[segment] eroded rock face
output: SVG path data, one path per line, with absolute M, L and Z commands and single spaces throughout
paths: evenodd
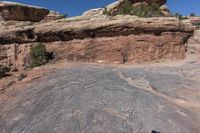
M 102 15 L 94 17 L 86 16 L 82 16 L 73 18 L 63 19 L 46 23 L 35 24 L 27 23 L 15 23 L 7 22 L 1 23 L 0 27 L 1 49 L 7 49 L 0 51 L 4 58 L 0 60 L 0 62 L 5 64 L 7 66 L 14 66 L 21 69 L 27 63 L 30 47 L 39 42 L 46 44 L 48 50 L 54 53 L 55 59 L 64 59 L 68 61 L 109 63 L 131 63 L 156 62 L 168 60 L 183 59 L 185 55 L 186 48 L 185 44 L 194 31 L 191 25 L 180 22 L 177 18 L 140 18 L 128 15 L 124 16 L 118 16 L 110 17 Z
M 200 106 L 199 93 L 200 79 L 199 77 L 200 69 L 199 64 L 188 64 L 181 66 L 162 66 L 148 67 L 144 65 L 143 67 L 119 67 L 96 65 L 91 64 L 87 65 L 82 64 L 73 66 L 66 66 L 59 70 L 55 70 L 41 78 L 24 81 L 18 85 L 6 89 L 6 92 L 0 95 L 0 113 L 1 119 L 0 124 L 0 128 L 3 133 L 70 133 L 150 133 L 154 130 L 161 133 L 200 133 L 199 123 L 200 119 L 200 114 L 199 110 Z M 45 70 L 41 68 L 36 74 Z
M 46 16 L 49 14 L 49 10 L 47 9 L 26 5 L 21 4 L 12 2 L 2 1 L 0 3 L 0 20 L 10 20 L 27 21 L 31 21 L 36 22 L 40 21 Z

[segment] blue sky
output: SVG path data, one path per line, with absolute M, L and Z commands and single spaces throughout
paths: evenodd
M 40 6 L 45 7 L 49 9 L 58 11 L 62 13 L 66 13 L 70 15 L 68 16 L 74 16 L 79 15 L 83 12 L 89 9 L 100 7 L 102 7 L 112 2 L 117 1 L 115 0 L 9 0 L 13 2 L 18 2 L 28 4 Z M 184 15 L 187 15 L 193 12 L 196 14 L 200 15 L 200 1 L 198 0 L 168 0 L 167 4 L 172 12 L 178 12 Z

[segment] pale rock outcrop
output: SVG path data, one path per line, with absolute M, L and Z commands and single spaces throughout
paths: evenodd
M 163 4 L 160 8 L 161 11 L 164 16 L 171 16 L 170 10 L 169 10 L 168 6 L 164 5 Z
M 132 4 L 133 7 L 137 7 L 146 6 L 149 4 L 146 2 L 139 2 Z
M 91 16 L 96 16 L 103 15 L 103 14 L 105 10 L 104 8 L 97 8 L 95 9 L 91 9 L 87 11 L 85 11 L 82 15 L 82 16 L 93 17 Z
M 106 6 L 105 9 L 107 12 L 113 12 L 117 10 L 118 10 L 119 7 L 123 4 L 124 0 L 119 0 L 117 1 L 112 3 Z
M 11 20 L 26 21 L 30 21 L 37 22 L 43 20 L 45 16 L 49 14 L 49 10 L 44 8 L 38 7 L 27 5 L 25 5 L 18 3 L 4 1 L 0 1 L 0 20 Z

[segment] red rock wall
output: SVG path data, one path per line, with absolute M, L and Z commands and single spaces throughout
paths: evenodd
M 46 46 L 48 51 L 53 52 L 56 60 L 63 60 L 77 62 L 86 62 L 109 63 L 131 63 L 135 64 L 142 63 L 162 62 L 168 60 L 173 60 L 182 59 L 185 57 L 186 47 L 184 42 L 188 36 L 186 33 L 175 32 L 177 33 L 163 32 L 160 36 L 144 34 L 142 35 L 116 36 L 117 37 L 102 37 L 91 39 L 86 39 L 80 40 L 76 39 L 71 41 L 66 42 L 58 41 L 59 42 L 44 43 Z M 0 59 L 0 63 L 9 66 L 13 66 L 19 69 L 25 69 L 25 64 L 29 63 L 29 55 L 30 47 L 38 43 L 30 43 L 28 44 L 23 44 L 19 45 L 15 44 L 9 45 L 0 45 L 1 51 L 7 51 L 7 53 L 1 52 Z M 7 50 L 1 50 L 5 48 Z

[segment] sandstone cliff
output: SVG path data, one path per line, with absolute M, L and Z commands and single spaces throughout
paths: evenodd
M 41 21 L 48 13 L 49 15 L 49 10 L 47 9 L 33 6 L 29 6 L 22 4 L 12 2 L 2 1 L 0 3 L 0 20 L 11 20 L 28 21 L 32 21 L 36 22 Z
M 47 21 L 56 20 L 64 17 L 60 14 L 56 12 L 52 11 L 49 10 L 41 7 L 32 6 L 30 5 L 26 5 L 19 3 L 4 1 L 0 1 L 0 21 L 16 20 L 17 21 L 25 21 L 38 22 L 42 20 Z
M 102 15 L 102 9 L 95 9 L 87 12 L 82 16 L 64 19 L 61 20 L 58 14 L 54 12 L 47 15 L 43 19 L 38 22 L 28 20 L 27 18 L 21 21 L 15 19 L 11 20 L 5 20 L 0 21 L 0 78 L 5 75 L 5 71 L 12 70 L 20 70 L 19 72 L 12 72 L 10 76 L 0 79 L 0 133 L 92 133 L 90 132 L 104 133 L 200 133 L 200 88 L 200 30 L 193 32 L 193 26 L 190 24 L 193 20 L 186 22 L 181 21 L 175 18 L 166 17 L 150 18 L 139 18 L 135 16 L 108 16 Z M 39 43 L 44 43 L 48 51 L 53 52 L 55 59 L 51 63 L 32 69 L 21 70 L 26 68 L 30 62 L 29 59 L 30 48 Z M 121 63 L 128 63 L 125 65 L 101 65 L 90 63 L 72 63 L 75 62 Z M 164 63 L 166 60 L 174 60 L 186 58 L 177 62 Z M 151 64 L 131 65 L 137 63 L 146 63 L 151 62 Z M 199 22 L 195 17 L 195 23 Z M 164 62 L 153 64 L 153 62 Z M 54 20 L 58 17 L 60 20 Z
M 107 63 L 133 63 L 154 62 L 158 62 L 168 60 L 182 59 L 185 57 L 186 45 L 187 39 L 193 34 L 193 27 L 175 18 L 169 18 L 165 17 L 157 18 L 140 18 L 133 16 L 126 15 L 124 16 L 107 16 L 103 15 L 91 16 L 84 15 L 78 17 L 56 20 L 57 21 L 35 23 L 27 21 L 2 21 L 0 24 L 0 63 L 4 66 L 10 67 L 13 69 L 23 69 L 23 66 L 27 63 L 30 47 L 39 42 L 44 43 L 47 47 L 48 50 L 54 53 L 55 59 L 64 59 L 68 61 L 76 61 Z
M 5 49 L 1 51 L 1 64 L 19 66 L 23 66 L 25 58 L 28 53 L 30 46 L 38 42 L 42 42 L 46 44 L 48 49 L 54 52 L 56 58 L 61 58 L 70 61 L 85 61 L 107 63 L 121 63 L 125 62 L 138 63 L 154 61 L 160 61 L 168 59 L 182 59 L 185 57 L 186 45 L 187 40 L 192 34 L 192 27 L 174 18 L 139 18 L 132 16 L 120 16 L 112 17 L 103 16 L 94 18 L 80 17 L 59 20 L 47 23 L 33 24 L 29 22 L 2 22 L 0 26 L 1 27 L 0 34 L 1 44 L 0 49 Z M 22 62 L 19 64 L 16 62 Z

